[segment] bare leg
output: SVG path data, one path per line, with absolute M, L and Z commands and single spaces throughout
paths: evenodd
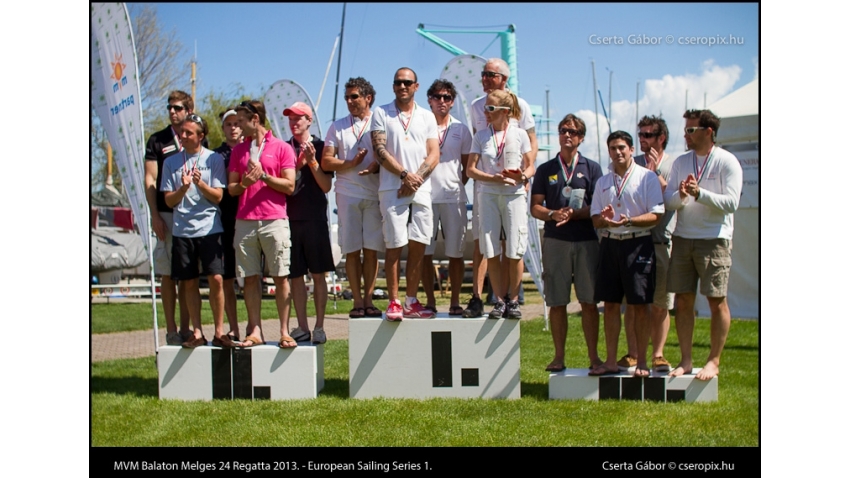
M 509 296 L 512 301 L 518 301 L 519 293 L 519 288 L 521 284 L 523 265 L 521 259 L 513 259 L 507 258 L 507 261 L 509 269 L 509 286 L 505 293 Z
M 209 301 L 214 321 L 214 336 L 217 337 L 224 335 L 224 324 L 223 326 L 225 303 L 225 297 L 223 289 L 223 280 L 221 275 L 208 275 L 209 291 Z
M 368 249 L 363 249 L 363 261 L 362 270 L 364 282 L 364 307 L 373 307 L 372 296 L 374 290 L 377 276 L 378 262 L 377 251 Z
M 719 373 L 720 357 L 727 338 L 731 323 L 731 314 L 725 297 L 714 298 L 708 297 L 707 298 L 711 312 L 711 329 L 710 333 L 711 345 L 708 361 L 701 371 L 695 377 L 700 380 L 710 380 Z
M 248 324 L 246 330 L 246 337 L 253 337 L 258 342 L 262 340 L 261 319 L 261 304 L 260 275 L 255 275 L 244 278 L 244 300 L 248 317 Z
M 435 279 L 433 261 L 433 255 L 429 256 L 424 256 L 422 263 L 422 270 L 421 274 L 422 278 L 422 284 L 426 297 L 426 305 L 433 306 L 436 304 L 434 292 L 434 283 Z
M 451 301 L 450 303 L 451 307 L 460 307 L 460 292 L 462 287 L 464 268 L 463 258 L 449 258 L 449 276 L 451 287 Z
M 485 260 L 483 255 L 480 251 L 480 245 L 479 240 L 474 240 L 473 262 L 472 293 L 473 297 L 479 297 L 483 289 L 484 280 L 487 273 L 489 261 Z
M 160 291 L 163 309 L 165 317 L 167 332 L 177 332 L 177 326 L 175 320 L 175 310 L 177 295 L 175 281 L 172 280 L 170 276 L 161 276 L 161 284 Z
M 296 311 L 298 326 L 302 331 L 309 331 L 309 325 L 307 319 L 306 302 L 307 304 L 307 292 L 305 282 L 303 276 L 291 276 L 289 280 L 291 287 L 291 298 Z M 290 312 L 290 308 L 286 308 L 288 315 Z M 287 323 L 289 317 L 287 314 Z
M 549 307 L 549 318 L 552 336 L 555 350 L 555 354 L 554 358 L 547 368 L 548 371 L 551 368 L 559 368 L 564 366 L 565 344 L 568 328 L 566 306 Z
M 588 355 L 592 369 L 602 364 L 602 362 L 598 354 L 599 320 L 599 315 L 597 305 L 589 303 L 580 303 L 582 310 L 582 326 L 588 351 Z
M 693 366 L 692 351 L 694 323 L 695 319 L 694 314 L 695 293 L 682 293 L 676 295 L 677 308 L 676 319 L 676 328 L 681 350 L 681 362 L 670 372 L 669 376 L 679 376 L 691 373 Z
M 417 296 L 422 270 L 424 253 L 426 246 L 425 244 L 412 240 L 408 242 L 408 255 L 406 271 L 406 296 L 414 298 Z
M 362 272 L 364 268 L 361 264 L 360 260 L 360 251 L 359 251 L 346 254 L 346 273 L 348 277 L 349 285 L 352 291 L 353 301 L 353 308 L 357 308 L 364 307 L 363 298 L 361 295 L 361 285 L 360 283 Z
M 394 248 L 390 249 L 387 249 L 385 255 L 385 272 L 388 294 L 390 301 L 397 300 L 399 299 L 398 293 L 399 285 L 399 264 L 402 248 Z M 411 266 L 408 263 L 408 268 Z
M 651 340 L 653 345 L 652 358 L 663 357 L 663 350 L 667 337 L 669 329 L 669 311 L 665 308 L 660 308 L 654 305 L 653 304 L 652 309 Z
M 289 280 L 285 277 L 273 277 L 275 285 L 275 300 L 280 320 L 280 329 L 281 337 L 289 337 L 289 321 L 291 297 Z M 303 277 L 302 279 L 302 286 L 303 284 Z
M 509 295 L 511 291 L 511 287 L 513 286 L 513 276 L 509 260 L 505 254 L 506 248 L 505 241 L 501 241 L 502 254 L 500 256 L 500 265 L 502 282 L 507 282 L 504 287 L 505 293 L 499 292 L 499 298 L 504 300 L 505 296 Z M 496 294 L 496 290 L 494 287 L 494 294 Z
M 620 303 L 609 302 L 605 302 L 604 307 L 604 324 L 606 348 L 606 361 L 603 367 L 609 371 L 618 371 L 617 362 L 617 357 L 618 341 L 621 328 Z
M 636 339 L 638 351 L 637 358 L 637 364 L 634 375 L 637 377 L 644 377 L 649 376 L 646 357 L 649 340 L 650 319 L 651 315 L 649 304 L 640 304 L 636 305 L 627 305 L 627 312 L 630 308 L 633 313 Z
M 177 304 L 179 308 L 180 328 L 181 335 L 188 337 L 190 335 L 190 330 L 189 326 L 190 322 L 190 311 L 188 302 L 185 296 L 185 289 L 177 288 Z M 197 307 L 201 307 L 199 303 Z
M 640 356 L 637 340 L 635 318 L 635 311 L 627 305 L 624 315 L 624 322 L 627 345 L 627 353 L 629 357 L 636 358 Z
M 194 331 L 194 338 L 200 338 L 203 336 L 200 312 L 200 300 L 199 281 L 197 277 L 196 279 L 182 280 L 181 279 L 179 287 L 184 288 L 184 294 L 190 314 L 191 321 Z
M 492 286 L 494 295 L 497 297 L 497 301 L 502 301 L 506 292 L 502 291 L 502 282 L 500 255 L 487 259 L 487 264 L 489 272 L 491 286 Z M 503 287 L 507 290 L 507 285 Z M 507 283 L 507 280 L 503 281 Z
M 239 331 L 237 309 L 237 302 L 236 293 L 234 287 L 235 279 L 223 279 L 222 283 L 224 302 L 224 310 L 227 317 L 230 328 L 229 332 L 239 336 Z
M 328 296 L 326 279 L 324 273 L 312 274 L 312 276 L 314 287 L 314 301 L 316 312 L 316 328 L 323 328 L 323 324 Z M 300 325 L 300 317 L 299 319 L 299 327 Z

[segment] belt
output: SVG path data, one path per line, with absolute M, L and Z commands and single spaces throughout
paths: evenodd
M 617 240 L 625 240 L 647 236 L 651 234 L 651 230 L 647 230 L 638 232 L 618 234 L 607 231 L 600 231 L 600 235 L 603 237 L 612 239 Z

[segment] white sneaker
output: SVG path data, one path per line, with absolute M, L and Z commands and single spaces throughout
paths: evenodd
M 323 329 L 318 327 L 313 330 L 312 339 L 312 344 L 324 344 L 327 340 L 326 335 Z

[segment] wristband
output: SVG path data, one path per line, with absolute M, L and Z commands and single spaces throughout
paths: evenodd
M 400 174 L 400 179 L 404 180 L 403 179 L 408 175 L 408 170 L 404 169 Z

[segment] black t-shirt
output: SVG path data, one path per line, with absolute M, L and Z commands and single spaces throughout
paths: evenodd
M 157 201 L 157 208 L 159 212 L 172 212 L 172 208 L 167 206 L 164 197 L 164 192 L 160 191 L 162 176 L 163 163 L 167 157 L 180 150 L 180 146 L 175 141 L 174 132 L 170 125 L 155 133 L 150 137 L 146 145 L 145 156 L 146 161 L 157 161 L 156 193 Z M 202 142 L 203 147 L 208 148 L 208 142 L 205 137 Z
M 313 221 L 322 221 L 327 222 L 327 197 L 316 181 L 308 163 L 296 171 L 296 178 L 294 192 L 287 200 L 287 215 L 290 220 Z M 324 142 L 312 134 L 311 141 L 315 150 L 315 158 L 319 163 L 319 170 L 326 175 L 333 176 L 333 172 L 325 172 L 321 167 L 321 160 Z M 295 149 L 296 159 L 300 154 L 300 144 L 292 138 L 287 142 Z
M 560 209 L 569 205 L 569 198 L 564 196 L 562 192 L 565 186 L 565 178 L 560 165 L 560 156 L 556 157 L 540 166 L 535 173 L 532 188 L 532 195 L 545 195 L 544 205 L 548 209 Z M 571 220 L 558 228 L 554 220 L 544 221 L 544 237 L 576 242 L 577 241 L 596 240 L 597 236 L 591 218 L 579 220 Z M 590 206 L 597 180 L 603 175 L 599 164 L 579 154 L 578 160 L 570 184 L 571 189 L 585 189 L 584 206 Z
M 231 196 L 227 188 L 224 188 L 222 199 L 219 205 L 221 212 L 221 217 L 223 222 L 235 222 L 236 218 L 236 213 L 238 206 L 238 196 Z M 220 147 L 215 149 L 214 151 L 222 156 L 224 160 L 225 170 L 228 171 L 232 148 L 226 143 L 222 143 Z

